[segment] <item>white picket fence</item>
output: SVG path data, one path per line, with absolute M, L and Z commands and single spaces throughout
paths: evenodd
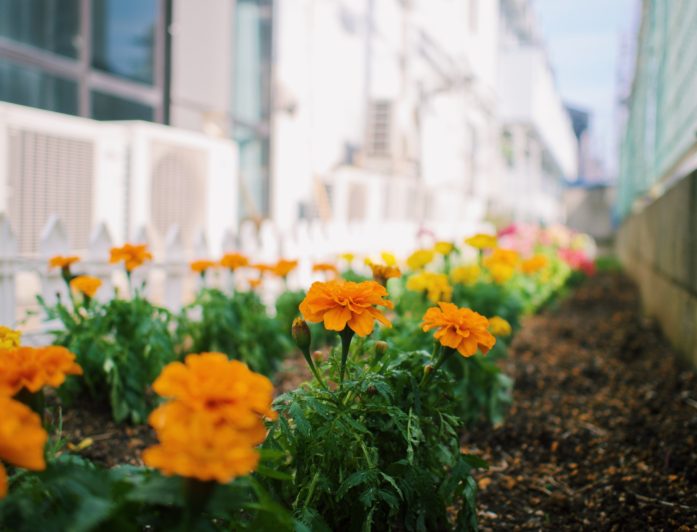
M 249 257 L 251 262 L 270 263 L 282 258 L 299 260 L 299 266 L 288 278 L 289 288 L 308 287 L 312 281 L 324 278 L 311 270 L 315 262 L 336 262 L 339 255 L 348 252 L 356 253 L 355 267 L 361 269 L 364 256 L 379 257 L 380 251 L 390 251 L 402 259 L 418 246 L 430 246 L 437 239 L 455 239 L 472 233 L 476 228 L 461 227 L 458 231 L 443 226 L 438 232 L 422 230 L 416 224 L 398 223 L 340 225 L 300 221 L 295 227 L 285 231 L 266 220 L 259 227 L 249 221 L 241 223 L 238 233 L 229 230 L 224 232 L 223 241 L 215 248 L 223 252 L 238 251 Z M 69 236 L 59 217 L 51 217 L 41 233 L 37 256 L 26 257 L 18 253 L 17 240 L 7 217 L 0 212 L 0 324 L 20 327 L 28 334 L 39 334 L 48 327 L 38 311 L 36 295 L 40 294 L 49 305 L 60 297 L 67 302 L 67 290 L 58 268 L 48 268 L 48 260 L 55 255 L 80 255 L 81 261 L 73 266 L 73 271 L 99 277 L 103 283 L 96 297 L 105 300 L 113 297 L 114 289 L 126 294 L 127 285 L 122 266 L 109 264 L 109 251 L 115 244 L 107 227 L 102 224 L 92 229 L 88 250 L 71 249 Z M 133 273 L 133 283 L 139 286 L 144 281 L 147 297 L 175 312 L 191 300 L 201 281 L 199 276 L 190 270 L 190 261 L 198 259 L 219 259 L 221 254 L 212 255 L 204 231 L 199 233 L 191 249 L 185 249 L 179 228 L 172 225 L 165 238 L 161 250 L 154 249 L 154 260 Z M 283 287 L 279 279 L 266 279 L 263 284 L 262 297 L 270 306 Z M 229 273 L 220 268 L 207 276 L 206 283 L 212 286 L 228 287 L 230 283 Z M 149 232 L 142 228 L 132 242 L 152 244 Z M 235 273 L 235 282 L 244 282 L 244 277 L 254 273 Z

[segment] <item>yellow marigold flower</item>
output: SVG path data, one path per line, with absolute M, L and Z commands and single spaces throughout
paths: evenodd
M 350 264 L 356 259 L 355 255 L 356 254 L 348 252 L 350 253 L 344 253 L 340 255 L 340 258 Z
M 464 240 L 465 243 L 479 250 L 495 248 L 497 245 L 497 237 L 494 235 L 479 233 L 475 235 Z
M 236 477 L 247 475 L 256 469 L 260 455 L 245 433 L 238 430 L 230 424 L 195 410 L 177 400 L 153 411 L 149 418 L 150 424 L 155 428 L 160 443 L 145 450 L 142 455 L 144 463 L 150 467 L 157 468 L 166 475 L 176 475 L 206 481 L 216 481 L 224 484 Z M 258 417 L 256 423 L 263 442 L 266 431 Z
M 391 322 L 374 306 L 381 306 L 391 309 L 394 303 L 383 298 L 388 295 L 386 288 L 373 281 L 367 281 L 359 283 L 340 280 L 334 280 L 327 282 L 317 282 L 313 283 L 305 298 L 300 305 L 299 309 L 306 320 L 312 322 L 324 322 L 324 327 L 328 330 L 343 331 L 347 326 L 357 334 L 363 337 L 372 333 L 375 319 L 386 326 L 391 327 Z
M 111 249 L 110 258 L 110 262 L 113 263 L 123 262 L 127 271 L 130 272 L 141 266 L 144 262 L 152 260 L 153 256 L 148 250 L 146 244 L 131 244 L 127 243 L 120 247 L 115 247 Z
M 0 325 L 0 349 L 10 349 L 15 348 L 20 346 L 21 338 L 21 332 L 16 330 L 11 329 L 7 327 Z
M 246 256 L 239 253 L 225 253 L 220 261 L 220 265 L 233 271 L 241 267 L 245 267 L 249 265 L 249 261 Z
M 322 272 L 326 274 L 330 274 L 338 275 L 338 271 L 337 267 L 333 264 L 329 263 L 315 263 L 312 268 L 312 272 Z
M 269 379 L 252 371 L 242 362 L 230 359 L 223 353 L 200 353 L 186 356 L 184 363 L 174 362 L 167 365 L 153 384 L 153 389 L 158 395 L 179 401 L 198 411 L 203 411 L 219 419 L 223 419 L 240 429 L 246 429 L 252 426 L 264 416 L 274 419 L 275 413 L 271 407 L 273 396 L 273 387 Z
M 464 357 L 473 356 L 479 349 L 484 355 L 493 347 L 496 341 L 494 336 L 488 330 L 488 320 L 483 316 L 467 308 L 459 308 L 452 303 L 440 302 L 438 307 L 433 307 L 427 310 L 424 316 L 422 327 L 424 333 L 432 329 L 437 329 L 433 337 L 444 346 L 455 349 Z
M 517 251 L 503 248 L 496 248 L 484 260 L 485 265 L 489 266 L 495 264 L 505 265 L 511 268 L 516 268 L 520 261 L 520 256 Z
M 209 260 L 197 260 L 190 263 L 190 267 L 192 271 L 201 274 L 205 273 L 209 269 L 216 267 L 218 265 L 216 262 Z
M 521 269 L 524 273 L 529 274 L 533 274 L 538 272 L 546 268 L 549 262 L 547 256 L 540 254 L 538 254 L 521 262 Z
M 406 289 L 418 292 L 426 292 L 429 300 L 433 302 L 444 301 L 449 301 L 452 295 L 452 288 L 449 282 L 446 274 L 424 271 L 413 275 L 407 280 Z
M 379 283 L 383 285 L 386 283 L 387 279 L 393 278 L 397 278 L 401 276 L 401 272 L 399 268 L 395 266 L 390 266 L 373 263 L 371 260 L 367 263 L 371 270 L 374 280 Z
M 481 275 L 481 268 L 476 264 L 471 264 L 469 265 L 463 265 L 453 268 L 450 274 L 453 282 L 468 285 L 472 285 L 476 283 Z
M 397 265 L 397 261 L 396 257 L 393 253 L 385 251 L 384 251 L 380 253 L 382 260 L 387 266 L 395 266 Z
M 280 259 L 273 268 L 273 273 L 278 276 L 284 278 L 288 276 L 298 265 L 298 260 L 290 260 Z
M 25 347 L 20 347 L 8 350 L 0 350 L 0 395 L 13 396 L 24 387 L 33 393 L 38 391 L 45 386 L 57 387 L 63 384 L 67 375 L 82 375 L 82 369 L 75 361 L 75 355 L 63 347 L 55 346 L 50 346 L 41 348 Z
M 48 437 L 46 431 L 42 428 L 41 421 L 38 415 L 25 405 L 8 397 L 0 397 L 0 444 L 0 459 L 22 468 L 33 470 L 44 470 L 46 466 L 44 455 L 44 447 Z M 0 500 L 7 494 L 7 473 L 0 462 Z
M 70 284 L 72 289 L 85 295 L 90 298 L 93 298 L 98 290 L 102 286 L 102 281 L 98 278 L 92 276 L 82 275 L 71 279 Z
M 450 242 L 444 241 L 438 241 L 434 246 L 434 251 L 439 254 L 444 255 L 448 255 L 452 252 L 454 248 L 454 244 Z
M 429 249 L 419 249 L 412 253 L 407 259 L 407 264 L 411 270 L 417 271 L 422 269 L 431 262 L 432 262 L 435 256 L 434 251 Z
M 511 324 L 506 320 L 498 316 L 493 317 L 489 318 L 489 330 L 494 336 L 503 337 L 510 336 L 512 332 Z
M 513 276 L 514 272 L 513 268 L 502 263 L 494 263 L 490 265 L 489 264 L 488 269 L 490 274 L 495 283 L 502 284 L 506 282 Z
M 49 263 L 49 267 L 54 268 L 69 268 L 71 264 L 77 262 L 81 259 L 76 256 L 62 256 L 58 255 L 50 258 Z

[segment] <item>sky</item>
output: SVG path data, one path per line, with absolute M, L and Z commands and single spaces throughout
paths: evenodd
M 637 0 L 534 0 L 534 5 L 560 92 L 565 103 L 588 110 L 592 113 L 591 124 L 592 152 L 604 160 L 610 175 L 615 172 L 617 163 L 617 138 L 616 115 L 617 81 L 621 42 L 633 42 L 636 23 Z

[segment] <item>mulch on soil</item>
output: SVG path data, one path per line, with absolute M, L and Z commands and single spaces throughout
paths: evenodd
M 480 527 L 485 530 L 540 529 L 550 530 L 594 528 L 604 530 L 694 530 L 697 525 L 697 375 L 684 367 L 654 324 L 642 318 L 636 287 L 619 273 L 601 273 L 587 280 L 572 296 L 541 315 L 528 318 L 514 342 L 505 369 L 515 380 L 514 405 L 501 428 L 481 427 L 467 432 L 463 444 L 465 449 L 486 459 L 492 467 L 477 474 L 479 489 Z

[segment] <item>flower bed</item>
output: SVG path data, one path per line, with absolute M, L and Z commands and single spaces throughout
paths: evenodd
M 589 268 L 578 249 L 583 243 L 567 232 L 509 228 L 500 235 L 476 235 L 460 244 L 441 242 L 415 251 L 401 266 L 388 252 L 358 265 L 354 255 L 343 255 L 340 264 L 320 263 L 313 270 L 325 280 L 315 282 L 308 290 L 286 291 L 277 299 L 275 316 L 270 317 L 257 292 L 271 275 L 285 283 L 298 261 L 251 265 L 246 257 L 230 252 L 219 262 L 200 260 L 190 266 L 204 280 L 212 268 L 227 268 L 232 279 L 229 289 L 202 287 L 194 302 L 177 315 L 148 302 L 130 274 L 152 257 L 144 246 L 127 245 L 112 251 L 112 262 L 124 264 L 131 294 L 100 303 L 94 299 L 100 280 L 72 272 L 80 265 L 76 257 L 57 257 L 52 260 L 71 289 L 71 300 L 44 307 L 48 315 L 64 324 L 55 334 L 56 348 L 22 348 L 14 331 L 0 332 L 0 399 L 8 413 L 0 426 L 0 458 L 10 466 L 9 495 L 4 468 L 0 473 L 0 526 L 26 530 L 65 528 L 88 530 L 98 527 L 173 529 L 327 529 L 468 530 L 476 527 L 476 486 L 471 472 L 487 463 L 460 450 L 460 433 L 476 421 L 503 423 L 513 384 L 495 362 L 506 355 L 508 340 L 517 332 L 522 314 L 536 311 L 562 290 L 576 268 Z M 63 441 L 60 421 L 62 410 L 79 409 L 84 400 L 109 410 L 115 422 L 150 425 L 158 438 L 142 452 L 143 466 L 121 465 L 107 470 L 79 456 L 92 443 Z M 273 400 L 272 376 L 295 342 L 313 378 Z M 44 407 L 44 387 L 58 388 L 53 406 Z M 241 288 L 234 277 L 244 268 L 256 271 Z

